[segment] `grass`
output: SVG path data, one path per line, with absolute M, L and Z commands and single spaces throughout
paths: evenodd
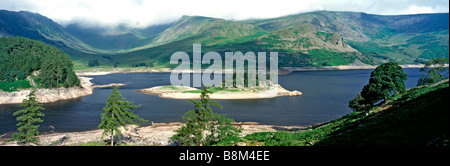
M 0 81 L 0 89 L 3 91 L 7 92 L 11 92 L 16 91 L 20 89 L 27 89 L 32 87 L 29 82 L 25 80 L 20 80 L 22 81 L 18 81 L 10 82 Z
M 351 113 L 342 117 L 317 126 L 295 132 L 272 132 L 254 133 L 246 136 L 245 138 L 250 145 L 279 146 L 311 146 L 315 145 L 324 146 L 449 146 L 449 106 L 448 102 L 449 84 L 446 82 L 435 86 L 413 88 L 409 90 L 399 98 L 387 104 L 365 111 Z

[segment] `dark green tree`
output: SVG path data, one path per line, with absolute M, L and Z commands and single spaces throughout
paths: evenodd
M 448 78 L 448 76 L 447 76 L 449 68 L 444 65 L 449 62 L 448 59 L 443 57 L 443 58 L 432 59 L 426 62 L 423 68 L 419 70 L 424 73 L 421 76 L 418 81 L 417 86 L 423 85 L 436 83 L 440 81 Z
M 206 87 L 201 89 L 201 98 L 199 101 L 193 100 L 189 101 L 194 104 L 195 109 L 189 111 L 183 116 L 183 120 L 186 124 L 176 131 L 178 133 L 171 138 L 181 143 L 181 144 L 185 146 L 193 146 L 216 145 L 229 145 L 235 143 L 239 140 L 238 136 L 242 129 L 234 127 L 231 123 L 235 120 L 227 118 L 223 115 L 219 115 L 213 112 L 211 106 L 222 108 L 220 104 L 214 101 L 211 101 L 208 94 L 211 93 Z
M 362 104 L 364 99 L 361 95 L 362 94 L 358 94 L 355 98 L 351 99 L 348 104 L 349 108 L 350 108 L 355 111 L 361 111 L 366 109 L 367 108 L 368 108 L 367 104 Z
M 105 112 L 100 115 L 102 120 L 98 128 L 104 130 L 102 137 L 109 135 L 111 139 L 111 146 L 115 145 L 114 144 L 114 136 L 118 136 L 121 141 L 121 132 L 118 127 L 122 127 L 127 131 L 126 124 L 136 124 L 139 122 L 144 122 L 147 120 L 144 120 L 133 113 L 133 109 L 140 107 L 140 105 L 133 105 L 133 102 L 128 101 L 123 97 L 122 97 L 120 92 L 118 92 L 118 87 L 114 87 L 112 93 L 107 101 L 106 105 L 103 109 Z
M 17 116 L 16 120 L 20 123 L 17 123 L 19 133 L 14 133 L 11 139 L 23 144 L 36 143 L 40 140 L 36 137 L 39 134 L 38 129 L 39 125 L 36 125 L 36 123 L 39 123 L 44 121 L 39 117 L 43 117 L 45 115 L 39 110 L 44 110 L 39 103 L 37 103 L 35 94 L 35 90 L 32 90 L 28 96 L 28 98 L 23 100 L 21 106 L 25 107 L 25 109 L 17 111 L 13 113 L 13 116 Z
M 385 102 L 390 99 L 397 94 L 406 91 L 405 80 L 407 79 L 407 75 L 403 72 L 403 68 L 395 62 L 389 62 L 378 66 L 375 70 L 371 72 L 369 83 L 362 88 L 361 94 L 349 101 L 349 106 L 355 111 L 372 107 L 376 104 L 380 104 Z
M 88 62 L 88 66 L 91 67 L 100 66 L 99 61 L 97 60 L 91 60 Z
M 25 72 L 24 72 L 20 70 L 10 69 L 9 71 L 8 69 L 4 75 L 5 81 L 8 82 L 13 82 L 17 80 L 23 80 L 27 77 L 26 76 Z

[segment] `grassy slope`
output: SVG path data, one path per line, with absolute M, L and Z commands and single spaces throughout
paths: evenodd
M 74 61 L 77 69 L 85 69 L 89 60 L 97 59 L 102 66 L 111 66 L 128 67 L 142 63 L 151 64 L 161 67 L 174 67 L 167 65 L 170 56 L 175 52 L 179 51 L 192 52 L 192 43 L 201 43 L 204 51 L 216 51 L 222 54 L 224 51 L 261 52 L 278 51 L 279 55 L 280 66 L 327 66 L 342 65 L 350 63 L 357 59 L 365 63 L 375 65 L 387 61 L 396 61 L 402 64 L 423 62 L 427 59 L 437 57 L 448 57 L 448 13 L 438 14 L 391 16 L 382 16 L 353 12 L 336 12 L 322 11 L 299 14 L 270 19 L 242 21 L 235 21 L 197 16 L 186 16 L 171 24 L 151 27 L 144 29 L 124 29 L 122 34 L 103 35 L 107 29 L 81 29 L 74 26 L 63 27 L 45 17 L 34 13 L 1 11 L 0 20 L 0 35 L 13 36 L 17 35 L 43 41 L 64 50 Z M 344 46 L 355 48 L 358 52 L 346 52 Z M 337 40 L 340 44 L 332 46 Z
M 374 65 L 389 61 L 394 61 L 404 64 L 419 63 L 434 57 L 448 57 L 448 25 L 441 21 L 436 23 L 436 18 L 447 18 L 448 14 L 396 16 L 381 16 L 350 12 L 336 12 L 320 11 L 270 19 L 243 21 L 237 22 L 226 20 L 206 17 L 192 16 L 185 16 L 155 38 L 155 42 L 153 47 L 123 54 L 114 55 L 122 65 L 133 65 L 141 62 L 158 64 L 167 67 L 169 57 L 176 51 L 192 52 L 192 43 L 201 43 L 203 52 L 214 51 L 221 53 L 228 51 L 241 51 L 266 52 L 275 51 L 279 52 L 279 66 L 331 66 L 348 64 L 357 59 L 365 63 Z M 354 47 L 358 52 L 344 51 L 348 47 Z M 336 41 L 341 43 L 333 45 Z
M 400 98 L 392 102 L 373 109 L 367 114 L 364 112 L 354 112 L 337 119 L 318 126 L 292 133 L 288 132 L 275 132 L 255 133 L 245 137 L 250 143 L 257 144 L 263 144 L 267 146 L 284 146 L 288 145 L 309 146 L 313 145 L 324 146 L 343 146 L 426 146 L 449 145 L 448 139 L 450 129 L 449 118 L 449 83 L 447 82 L 431 87 L 414 88 L 409 90 Z

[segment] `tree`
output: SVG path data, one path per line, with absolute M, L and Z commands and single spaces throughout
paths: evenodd
M 44 110 L 39 103 L 37 103 L 35 94 L 35 90 L 32 90 L 28 96 L 27 95 L 28 98 L 23 100 L 22 104 L 19 106 L 22 106 L 26 108 L 13 113 L 13 116 L 19 116 L 15 119 L 20 123 L 17 124 L 19 133 L 14 133 L 12 136 L 12 140 L 14 140 L 20 143 L 26 144 L 39 142 L 38 141 L 40 140 L 36 137 L 39 133 L 38 130 L 39 125 L 36 125 L 36 123 L 39 123 L 44 121 L 38 117 L 42 117 L 45 115 L 39 110 Z
M 133 105 L 133 102 L 127 101 L 121 95 L 118 91 L 117 85 L 113 90 L 107 101 L 106 105 L 103 109 L 105 112 L 100 115 L 102 120 L 98 128 L 105 130 L 102 134 L 102 140 L 104 136 L 110 135 L 111 141 L 111 146 L 115 145 L 114 144 L 114 136 L 118 135 L 120 141 L 122 132 L 118 128 L 122 126 L 127 131 L 126 124 L 137 124 L 137 122 L 144 122 L 147 120 L 144 120 L 133 113 L 133 109 L 140 107 L 140 105 Z
M 18 70 L 10 69 L 5 72 L 4 77 L 6 82 L 13 82 L 17 80 L 23 80 L 27 77 L 26 76 L 25 72 L 24 72 L 20 70 Z
M 229 145 L 235 143 L 239 140 L 238 136 L 242 129 L 231 126 L 231 124 L 234 120 L 227 118 L 223 115 L 219 115 L 213 112 L 211 106 L 222 108 L 220 104 L 214 101 L 211 101 L 208 94 L 212 92 L 206 88 L 202 88 L 201 94 L 201 98 L 199 101 L 193 100 L 189 101 L 194 104 L 195 109 L 189 111 L 183 116 L 183 120 L 186 124 L 176 131 L 178 133 L 171 138 L 175 140 L 186 146 L 192 146 L 215 145 Z
M 349 107 L 350 108 L 355 111 L 361 111 L 367 108 L 367 105 L 366 104 L 362 104 L 364 100 L 364 98 L 360 95 L 362 94 L 358 94 L 356 97 L 350 100 L 348 105 Z
M 100 66 L 99 61 L 97 60 L 91 60 L 88 62 L 88 66 L 91 67 Z
M 423 85 L 436 83 L 440 81 L 448 78 L 449 77 L 445 75 L 448 74 L 448 67 L 445 67 L 445 63 L 448 63 L 448 59 L 443 57 L 443 58 L 432 59 L 426 62 L 423 68 L 419 70 L 424 73 L 421 76 L 418 81 L 417 86 Z
M 403 68 L 399 66 L 397 62 L 389 62 L 378 66 L 375 70 L 371 72 L 369 83 L 362 88 L 361 94 L 349 101 L 349 107 L 356 111 L 372 107 L 376 104 L 385 102 L 390 99 L 397 94 L 406 91 L 405 80 L 407 79 L 407 75 L 403 72 Z

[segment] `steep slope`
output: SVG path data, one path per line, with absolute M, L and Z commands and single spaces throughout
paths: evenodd
M 249 24 L 231 22 L 225 20 L 194 16 L 196 17 L 185 17 L 181 20 L 169 28 L 159 37 L 159 41 L 174 41 L 169 43 L 138 51 L 118 55 L 115 57 L 131 57 L 135 60 L 139 59 L 146 63 L 168 64 L 169 56 L 178 51 L 192 52 L 192 44 L 197 43 L 202 44 L 202 52 L 214 51 L 219 52 L 222 56 L 226 52 L 233 52 L 240 51 L 245 53 L 249 51 L 256 52 L 269 52 L 274 51 L 279 52 L 279 61 L 281 66 L 300 66 L 343 65 L 351 63 L 356 59 L 368 63 L 374 63 L 346 43 L 341 35 L 337 33 L 329 33 L 320 31 L 310 24 L 304 24 L 270 32 L 264 31 Z M 120 58 L 122 63 L 129 61 L 124 58 Z
M 153 43 L 154 38 L 158 36 L 162 32 L 172 24 L 166 24 L 150 26 L 142 29 L 126 27 L 127 26 L 121 26 L 113 28 L 103 27 L 84 27 L 78 24 L 70 24 L 64 28 L 71 34 L 81 40 L 87 44 L 100 50 L 104 53 L 122 53 L 129 52 L 135 50 L 140 47 L 144 47 Z
M 13 12 L 4 10 L 0 10 L 0 34 L 3 36 L 20 36 L 25 37 L 36 40 L 42 41 L 49 44 L 59 47 L 68 47 L 73 49 L 82 51 L 87 52 L 95 52 L 95 50 L 91 48 L 87 45 L 70 34 L 61 26 L 50 19 L 36 13 L 26 12 L 27 11 Z
M 242 37 L 254 36 L 257 35 L 264 34 L 263 30 L 250 24 L 235 22 L 227 20 L 207 17 L 197 16 L 184 16 L 159 35 L 154 42 L 154 45 L 160 45 L 187 38 L 201 35 L 201 39 L 196 40 L 209 45 L 231 42 Z
M 355 12 L 341 12 L 319 11 L 315 12 L 305 13 L 277 18 L 260 20 L 255 20 L 243 21 L 255 25 L 269 31 L 272 31 L 302 24 L 309 24 L 313 25 L 319 30 L 327 32 L 339 32 L 345 39 L 355 41 L 368 41 L 375 38 L 392 35 L 392 33 L 420 33 L 441 31 L 449 29 L 449 13 L 427 14 L 389 16 L 377 15 Z
M 285 145 L 309 146 L 313 145 L 318 146 L 423 146 L 449 146 L 450 123 L 449 114 L 449 87 L 448 80 L 440 84 L 433 86 L 419 87 L 408 90 L 402 97 L 392 102 L 366 112 L 354 112 L 332 121 L 304 130 L 292 133 L 284 132 L 266 133 L 256 133 L 246 136 L 249 142 L 260 144 L 262 143 L 267 146 L 287 146 Z
M 449 57 L 449 13 L 391 16 L 385 16 L 354 12 L 336 12 L 322 11 L 299 14 L 270 19 L 239 21 L 235 21 L 199 16 L 184 16 L 174 23 L 138 29 L 124 26 L 105 28 L 86 28 L 75 24 L 64 27 L 41 15 L 28 12 L 13 12 L 0 10 L 0 36 L 21 36 L 45 42 L 61 49 L 78 61 L 81 67 L 90 60 L 96 59 L 100 61 L 101 65 L 113 66 L 134 66 L 145 63 L 146 64 L 167 66 L 170 55 L 178 51 L 192 52 L 192 44 L 197 43 L 202 44 L 202 52 L 213 51 L 221 53 L 229 51 L 233 52 L 238 51 L 268 52 L 273 51 L 279 52 L 279 66 L 291 66 L 295 67 L 310 66 L 346 65 L 358 61 L 368 64 L 375 65 L 389 61 L 394 61 L 402 64 L 421 63 L 431 58 L 444 57 Z
M 441 57 L 448 57 L 449 17 L 449 13 L 407 15 L 389 16 L 375 15 L 363 13 L 351 12 L 339 12 L 319 11 L 294 15 L 271 19 L 243 21 L 270 31 L 274 31 L 302 24 L 309 24 L 313 25 L 320 31 L 331 33 L 338 33 L 343 36 L 345 41 L 364 55 L 371 56 L 384 61 L 397 61 L 401 63 L 413 63 L 422 62 L 426 59 Z

